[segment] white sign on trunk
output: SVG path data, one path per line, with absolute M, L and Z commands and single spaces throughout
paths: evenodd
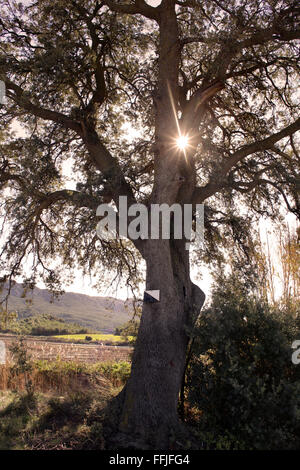
M 160 300 L 160 291 L 158 290 L 148 290 L 144 292 L 144 302 L 151 303 L 159 302 Z

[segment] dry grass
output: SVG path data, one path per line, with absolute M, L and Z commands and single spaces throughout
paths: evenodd
M 116 394 L 116 390 L 109 396 L 103 396 L 103 391 L 95 389 L 93 392 L 70 394 L 63 396 L 57 396 L 53 393 L 47 394 L 40 393 L 30 396 L 25 393 L 16 393 L 8 391 L 0 391 L 0 450 L 100 450 L 104 448 L 105 443 L 102 430 L 102 422 L 105 415 L 105 409 L 109 400 Z
M 26 392 L 26 380 L 31 382 L 33 391 L 47 393 L 49 392 L 61 395 L 68 393 L 84 392 L 96 387 L 101 389 L 103 393 L 111 394 L 111 388 L 121 386 L 124 381 L 121 376 L 119 377 L 112 375 L 110 378 L 109 372 L 105 375 L 100 372 L 96 367 L 87 367 L 80 364 L 63 363 L 59 361 L 50 363 L 43 361 L 33 363 L 33 367 L 26 377 L 24 373 L 15 374 L 14 365 L 8 364 L 4 365 L 0 365 L 0 390 L 11 390 L 21 392 Z
M 21 449 L 42 450 L 78 449 L 82 450 L 103 449 L 105 445 L 105 441 L 102 429 L 105 416 L 107 403 L 119 393 L 121 386 L 125 383 L 130 371 L 130 365 L 127 361 L 114 363 L 89 363 L 55 360 L 34 360 L 27 352 L 25 342 L 20 341 L 10 349 L 12 359 L 4 365 L 0 365 L 0 450 L 17 450 Z

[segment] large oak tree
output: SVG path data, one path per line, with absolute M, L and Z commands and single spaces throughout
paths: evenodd
M 113 201 L 118 208 L 119 196 L 127 196 L 129 205 L 136 202 L 147 204 L 205 203 L 205 247 L 197 254 L 203 258 L 218 256 L 218 249 L 230 235 L 239 244 L 247 234 L 248 222 L 254 214 L 274 216 L 283 202 L 292 213 L 299 215 L 299 158 L 296 133 L 300 126 L 297 116 L 297 80 L 300 30 L 298 20 L 300 9 L 294 0 L 165 0 L 155 2 L 120 0 L 45 0 L 21 2 L 2 0 L 0 23 L 0 79 L 5 82 L 7 101 L 1 108 L 1 167 L 2 209 L 7 228 L 1 263 L 4 282 L 19 277 L 28 254 L 32 263 L 32 276 L 26 280 L 30 286 L 40 274 L 51 288 L 57 288 L 62 269 L 73 268 L 105 274 L 105 269 L 128 275 L 129 283 L 138 277 L 141 257 L 146 261 L 146 289 L 161 289 L 161 300 L 157 303 L 144 303 L 140 326 L 133 359 L 131 376 L 119 399 L 118 425 L 120 432 L 131 435 L 134 442 L 152 441 L 153 446 L 167 447 L 170 434 L 178 426 L 177 405 L 190 332 L 204 302 L 204 292 L 190 280 L 190 257 L 184 240 L 99 240 L 96 235 L 96 209 L 99 203 Z M 123 123 L 138 128 L 141 132 L 131 139 L 125 139 Z M 72 190 L 66 183 L 66 167 L 72 164 L 72 175 L 77 184 Z M 188 146 L 183 150 L 175 145 L 178 135 L 187 136 Z M 60 259 L 61 266 L 52 267 L 55 259 Z

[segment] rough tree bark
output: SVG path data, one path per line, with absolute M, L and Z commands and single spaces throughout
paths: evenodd
M 178 398 L 185 366 L 187 345 L 189 340 L 188 331 L 193 325 L 204 302 L 205 297 L 203 292 L 191 282 L 189 270 L 189 257 L 183 242 L 164 240 L 149 240 L 145 255 L 147 267 L 146 289 L 160 289 L 162 299 L 157 303 L 144 303 L 139 331 L 132 362 L 132 371 L 129 381 L 119 397 L 121 408 L 119 430 L 124 435 L 130 436 L 125 445 L 166 449 L 170 444 L 170 437 L 181 428 L 177 411 Z

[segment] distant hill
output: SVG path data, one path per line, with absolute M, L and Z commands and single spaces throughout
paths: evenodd
M 41 289 L 36 287 L 33 291 L 29 291 L 25 299 L 22 284 L 17 283 L 13 286 L 8 303 L 8 309 L 16 311 L 20 319 L 21 318 L 39 314 L 49 314 L 63 319 L 68 322 L 73 322 L 97 330 L 107 332 L 111 332 L 125 323 L 132 317 L 132 307 L 131 303 L 109 297 L 92 296 L 71 292 L 67 292 L 58 298 L 53 299 L 51 293 L 46 289 Z

